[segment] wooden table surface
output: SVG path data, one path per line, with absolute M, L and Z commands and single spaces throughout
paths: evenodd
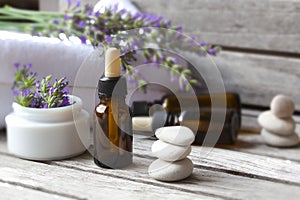
M 111 170 L 99 168 L 93 163 L 92 156 L 88 153 L 68 160 L 43 162 L 30 161 L 17 158 L 7 152 L 5 132 L 1 131 L 0 136 L 0 199 L 290 199 L 300 199 L 300 147 L 290 148 L 275 148 L 264 145 L 260 135 L 244 131 L 239 136 L 239 140 L 235 145 L 227 146 L 220 146 L 210 149 L 209 147 L 193 146 L 190 157 L 194 163 L 194 170 L 192 175 L 184 181 L 168 183 L 156 181 L 150 177 L 147 172 L 148 167 L 155 158 L 151 155 L 150 148 L 153 140 L 144 136 L 135 136 L 134 141 L 134 164 L 122 170 Z M 257 128 L 256 119 L 258 112 L 243 111 L 243 127 Z

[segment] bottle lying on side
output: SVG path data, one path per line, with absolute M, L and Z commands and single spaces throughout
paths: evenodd
M 194 107 L 189 107 L 189 97 L 184 95 L 184 108 L 180 108 L 178 101 L 172 96 L 167 97 L 160 101 L 156 101 L 155 103 L 139 102 L 134 102 L 131 108 L 133 116 L 132 123 L 133 121 L 133 130 L 136 132 L 147 132 L 153 134 L 158 127 L 182 125 L 192 129 L 196 135 L 194 144 L 233 144 L 237 139 L 238 132 L 241 124 L 241 107 L 238 95 L 230 93 L 225 94 L 211 95 L 215 102 L 213 112 L 212 111 L 210 99 L 210 95 L 202 95 L 197 97 L 199 104 L 199 109 L 195 109 Z M 224 97 L 227 102 L 226 107 L 223 106 Z M 152 114 L 149 118 L 149 108 L 152 108 Z M 161 107 L 152 105 L 160 103 Z

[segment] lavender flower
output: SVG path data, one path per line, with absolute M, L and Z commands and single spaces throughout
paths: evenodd
M 79 21 L 78 24 L 79 27 L 84 28 L 85 28 L 86 24 L 87 23 L 83 21 Z
M 70 7 L 72 3 L 72 0 L 67 0 L 67 4 L 69 8 Z
M 69 15 L 64 15 L 64 19 L 65 21 L 70 20 L 73 18 Z
M 86 37 L 82 35 L 83 36 L 79 36 L 79 40 L 80 39 L 82 44 L 86 44 L 87 38 Z
M 165 19 L 161 16 L 141 13 L 132 14 L 125 9 L 119 10 L 118 4 L 112 7 L 107 9 L 103 12 L 93 12 L 93 7 L 89 5 L 80 7 L 80 0 L 67 0 L 68 8 L 64 14 L 55 15 L 56 17 L 45 18 L 44 23 L 39 20 L 37 26 L 30 29 L 32 34 L 36 35 L 53 36 L 57 37 L 60 33 L 64 33 L 68 39 L 73 36 L 78 36 L 82 44 L 92 44 L 95 46 L 101 45 L 119 47 L 124 54 L 121 58 L 122 60 L 122 65 L 127 73 L 130 71 L 129 69 L 138 56 L 135 50 L 139 50 L 145 63 L 152 63 L 157 67 L 163 67 L 170 71 L 176 71 L 175 76 L 184 77 L 184 80 L 192 80 L 193 77 L 191 73 L 182 74 L 184 70 L 189 70 L 184 66 L 179 65 L 176 60 L 176 56 L 170 56 L 174 59 L 169 59 L 163 49 L 166 44 L 173 50 L 179 49 L 193 52 L 201 56 L 212 55 L 216 55 L 220 50 L 204 42 L 195 45 L 195 37 L 187 38 L 182 33 L 182 26 L 172 26 L 171 21 Z M 141 30 L 141 32 L 137 32 L 139 42 L 135 42 L 136 38 L 123 34 L 130 30 Z M 134 79 L 139 85 L 144 85 L 143 78 L 131 70 Z M 151 43 L 157 45 L 158 49 L 152 50 L 143 48 Z M 162 28 L 168 33 L 162 35 L 159 30 L 151 27 Z M 127 41 L 126 45 L 120 45 L 120 41 Z M 181 87 L 186 86 L 182 80 Z M 53 26 L 54 23 L 58 26 Z
M 20 93 L 19 92 L 17 89 L 13 89 L 13 96 L 19 96 Z
M 111 44 L 112 43 L 112 39 L 113 39 L 111 36 L 107 35 L 106 37 L 105 35 L 105 40 L 107 44 Z
M 91 8 L 89 8 L 86 13 L 88 15 L 86 16 L 91 16 L 93 13 L 93 9 Z
M 17 70 L 19 68 L 20 64 L 21 63 L 14 63 L 14 66 Z
M 59 24 L 59 20 L 55 19 L 53 20 L 53 24 L 59 25 L 57 24 Z
M 77 0 L 75 6 L 77 9 L 79 7 L 81 3 L 80 0 Z
M 33 64 L 27 64 L 22 67 L 18 67 L 16 72 L 15 77 L 14 85 L 12 91 L 16 102 L 23 106 L 27 107 L 38 108 L 47 108 L 60 107 L 70 105 L 68 95 L 70 90 L 67 88 L 68 82 L 65 77 L 55 81 L 52 85 L 50 82 L 53 76 L 48 76 L 44 78 L 40 81 L 37 81 L 36 78 L 37 74 L 29 71 Z
M 209 49 L 208 52 L 210 55 L 216 55 L 216 51 L 213 49 Z

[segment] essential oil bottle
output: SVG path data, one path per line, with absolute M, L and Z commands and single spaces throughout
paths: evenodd
M 106 50 L 105 59 L 105 72 L 103 77 L 98 81 L 98 94 L 100 103 L 95 108 L 94 146 L 94 163 L 100 167 L 112 169 L 126 167 L 132 163 L 132 124 L 129 109 L 125 102 L 125 98 L 127 94 L 127 86 L 126 79 L 120 75 L 120 54 L 118 49 L 114 48 L 110 48 Z
M 197 99 L 199 104 L 200 113 L 193 108 L 192 97 L 187 95 L 180 97 L 184 103 L 184 108 L 181 108 L 178 100 L 176 96 L 165 96 L 162 100 L 151 103 L 145 101 L 133 102 L 131 110 L 133 115 L 133 130 L 138 133 L 154 133 L 156 129 L 161 127 L 182 125 L 191 128 L 196 134 L 194 144 L 202 144 L 205 138 L 206 143 L 213 143 L 214 138 L 218 136 L 220 129 L 222 130 L 219 139 L 217 140 L 217 144 L 232 144 L 236 142 L 239 129 L 241 125 L 241 106 L 239 96 L 233 93 L 227 93 L 225 94 L 215 94 L 209 95 L 207 94 L 197 95 Z M 211 107 L 211 98 L 215 99 L 216 103 L 214 111 L 216 115 L 223 115 L 225 110 L 225 121 L 217 119 L 211 119 L 212 114 Z M 158 104 L 162 106 L 153 109 L 152 117 L 149 117 L 149 108 L 152 106 Z M 225 109 L 222 103 L 225 99 L 227 103 Z

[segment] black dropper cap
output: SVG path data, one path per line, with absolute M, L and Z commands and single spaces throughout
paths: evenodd
M 104 75 L 98 82 L 98 94 L 100 98 L 104 96 L 108 98 L 112 97 L 112 95 L 120 97 L 126 96 L 127 92 L 127 84 L 126 79 L 125 77 L 121 77 L 120 70 L 120 53 L 118 49 L 114 48 L 109 48 L 106 50 L 105 59 L 105 71 Z

